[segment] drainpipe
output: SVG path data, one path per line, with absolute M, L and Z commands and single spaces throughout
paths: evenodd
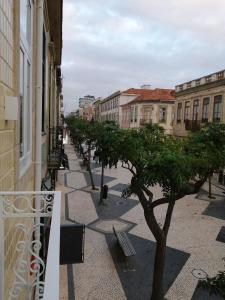
M 42 68 L 43 34 L 43 21 L 44 23 L 43 14 L 43 0 L 37 0 L 37 6 L 36 10 L 37 20 L 36 24 L 37 28 L 36 33 L 36 142 L 35 149 L 36 147 L 35 156 L 35 190 L 40 192 L 41 188 L 41 173 L 42 167 L 41 163 L 42 157 L 41 153 L 42 135 Z

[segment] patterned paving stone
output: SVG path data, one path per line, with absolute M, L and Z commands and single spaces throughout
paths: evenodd
M 90 224 L 88 224 L 88 227 L 91 228 L 91 229 L 105 234 L 114 232 L 113 231 L 113 225 L 117 231 L 128 231 L 134 227 L 135 225 L 136 224 L 120 219 L 113 219 L 109 220 L 99 219 Z
M 123 186 L 128 185 L 132 175 L 119 165 L 117 169 L 105 169 L 106 181 L 109 186 L 109 195 L 106 206 L 98 206 L 99 192 L 83 191 L 90 183 L 89 176 L 85 169 L 81 169 L 64 176 L 69 176 L 70 189 L 65 188 L 66 198 L 70 200 L 65 202 L 71 220 L 65 220 L 71 222 L 78 222 L 88 224 L 96 223 L 95 230 L 86 227 L 85 250 L 85 263 L 73 266 L 73 270 L 62 276 L 67 276 L 68 291 L 73 291 L 77 300 L 110 299 L 114 300 L 133 299 L 142 300 L 149 299 L 150 296 L 155 244 L 154 239 L 146 224 L 140 203 L 135 199 L 122 199 L 119 194 Z M 224 194 L 218 189 L 213 186 L 213 193 L 216 198 L 210 201 L 207 196 L 207 187 L 203 187 L 203 191 L 196 199 L 193 195 L 185 197 L 177 202 L 174 211 L 168 238 L 166 270 L 164 286 L 167 300 L 204 300 L 209 298 L 196 289 L 198 280 L 192 274 L 193 269 L 204 269 L 210 276 L 214 276 L 223 266 L 222 258 L 224 257 L 224 244 L 216 240 L 219 232 L 224 224 L 225 215 L 224 211 Z M 138 254 L 126 262 L 116 241 L 114 234 L 110 233 L 113 219 L 133 224 L 128 234 Z M 158 223 L 163 223 L 166 210 L 166 204 L 155 209 Z M 79 165 L 79 160 L 73 152 L 72 146 L 66 144 L 66 149 L 70 154 L 71 163 L 74 168 Z M 93 172 L 98 185 L 100 182 L 100 167 L 94 167 Z M 161 198 L 161 191 L 159 186 L 154 186 L 154 199 Z M 123 229 L 123 224 L 117 222 L 117 226 Z M 79 189 L 79 190 L 71 193 L 71 189 Z M 61 280 L 61 284 L 65 284 L 66 280 Z M 64 293 L 61 299 L 67 299 Z M 105 223 L 99 222 L 99 219 L 107 222 Z M 70 300 L 75 299 L 68 296 Z
M 72 188 L 79 189 L 84 188 L 87 184 L 85 178 L 85 177 L 82 173 L 76 172 L 71 172 L 66 174 L 66 184 L 67 186 Z
M 91 195 L 93 202 L 95 206 L 95 209 L 99 217 L 99 218 L 106 219 L 114 219 L 119 218 L 124 214 L 134 207 L 139 204 L 139 201 L 132 199 L 124 199 L 119 196 L 114 195 L 110 194 L 106 200 L 106 202 L 105 200 L 106 205 L 99 205 L 99 197 L 100 199 L 99 193 L 91 193 Z

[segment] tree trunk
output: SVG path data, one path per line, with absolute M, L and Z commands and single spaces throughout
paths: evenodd
M 103 193 L 104 179 L 104 164 L 102 160 L 102 166 L 101 175 L 101 179 L 100 194 L 100 199 L 99 204 L 102 204 L 103 202 Z
M 152 293 L 151 300 L 163 300 L 164 296 L 163 287 L 163 279 L 165 262 L 166 246 L 166 240 L 162 239 L 161 241 L 157 241 L 156 244 L 156 248 L 154 265 L 153 282 L 152 289 Z
M 208 192 L 208 196 L 209 198 L 213 198 L 212 195 L 212 188 L 211 179 L 211 175 L 209 175 L 208 180 L 209 188 Z
M 92 190 L 95 190 L 96 189 L 95 186 L 93 178 L 93 175 L 91 169 L 91 151 L 89 148 L 88 153 L 87 168 L 87 169 L 89 173 L 92 187 Z

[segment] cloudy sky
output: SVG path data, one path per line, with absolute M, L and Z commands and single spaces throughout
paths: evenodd
M 131 87 L 139 87 L 143 84 L 151 84 L 153 88 L 158 87 L 173 87 L 178 84 L 225 68 L 225 0 L 64 0 L 63 49 L 64 102 L 66 113 L 78 108 L 78 98 L 87 94 L 104 97 L 118 90 L 122 90 Z

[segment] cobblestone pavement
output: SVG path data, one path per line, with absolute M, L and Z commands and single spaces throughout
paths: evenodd
M 105 170 L 106 181 L 109 187 L 109 194 L 107 205 L 98 207 L 99 191 L 91 191 L 88 173 L 81 166 L 81 162 L 75 154 L 71 145 L 65 145 L 65 149 L 69 159 L 70 171 L 59 171 L 59 184 L 58 189 L 62 190 L 65 196 L 62 200 L 62 223 L 81 223 L 86 224 L 84 264 L 60 266 L 60 299 L 79 300 L 121 300 L 125 299 L 136 300 L 142 300 L 149 299 L 153 269 L 155 244 L 154 239 L 145 222 L 142 208 L 136 198 L 124 199 L 120 197 L 122 189 L 129 183 L 130 175 L 127 170 L 120 167 Z M 198 196 L 187 196 L 177 202 L 174 211 L 171 226 L 168 237 L 168 242 L 164 284 L 167 300 L 202 300 L 209 299 L 207 295 L 196 288 L 199 277 L 204 277 L 206 273 L 211 276 L 224 269 L 223 258 L 225 254 L 224 234 L 221 230 L 224 225 L 225 215 L 225 204 L 223 191 L 214 185 L 213 192 L 216 198 L 212 200 L 208 200 L 207 193 L 203 189 Z M 117 244 L 112 231 L 113 224 L 118 230 L 126 230 L 137 254 L 129 259 L 125 260 Z M 99 186 L 101 173 L 100 166 L 93 164 L 93 172 L 96 185 Z M 156 210 L 158 222 L 163 223 L 166 206 L 161 206 Z M 156 199 L 161 196 L 160 188 L 156 186 L 153 191 Z

